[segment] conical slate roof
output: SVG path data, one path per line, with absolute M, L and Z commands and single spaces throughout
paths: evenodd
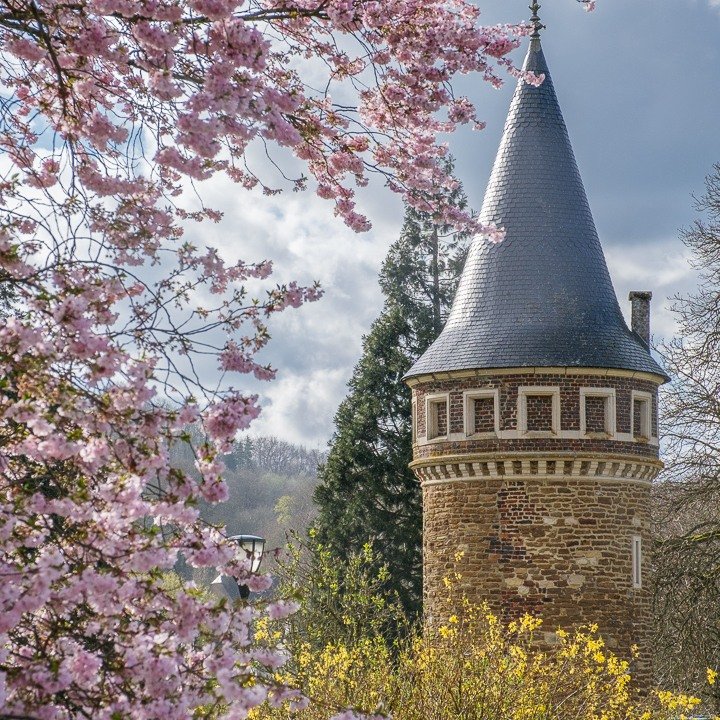
M 480 220 L 506 229 L 505 239 L 496 245 L 477 237 L 471 246 L 449 318 L 440 336 L 416 363 L 406 377 L 457 370 L 520 367 L 592 367 L 642 371 L 666 377 L 638 335 L 629 330 L 620 311 L 539 39 L 532 39 L 523 69 L 545 74 L 545 80 L 538 88 L 519 80 L 484 200 Z

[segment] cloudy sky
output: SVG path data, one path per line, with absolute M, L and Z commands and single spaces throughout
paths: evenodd
M 540 14 L 544 23 L 543 46 L 621 305 L 626 310 L 629 289 L 653 290 L 653 330 L 656 337 L 674 334 L 668 298 L 693 289 L 694 277 L 678 232 L 695 218 L 692 196 L 702 194 L 704 178 L 720 158 L 720 0 L 599 0 L 595 13 L 586 13 L 572 0 L 546 0 Z M 218 181 L 212 191 L 214 204 L 226 210 L 224 223 L 207 229 L 206 241 L 221 245 L 227 257 L 272 258 L 277 269 L 276 280 L 320 281 L 327 292 L 323 300 L 276 318 L 271 328 L 273 339 L 262 357 L 279 368 L 278 380 L 252 389 L 261 393 L 264 410 L 251 432 L 274 435 L 312 447 L 323 448 L 333 431 L 333 416 L 361 350 L 361 340 L 382 306 L 376 275 L 390 243 L 398 236 L 403 210 L 396 198 L 376 185 L 361 197 L 374 226 L 371 232 L 356 236 L 333 217 L 331 205 L 307 193 L 261 198 Z M 511 80 L 500 90 L 494 90 L 477 78 L 466 77 L 460 89 L 475 100 L 488 127 L 482 133 L 464 132 L 449 138 L 458 173 L 473 207 L 479 210 L 514 86 Z M 520 21 L 529 15 L 522 0 L 478 0 L 487 23 Z M 520 63 L 526 47 L 516 52 Z

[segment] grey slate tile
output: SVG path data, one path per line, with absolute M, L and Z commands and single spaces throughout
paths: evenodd
M 446 326 L 436 341 L 415 364 L 406 377 L 453 370 L 538 366 L 595 367 L 644 371 L 667 377 L 638 336 L 628 328 L 620 311 L 566 129 L 539 40 L 532 40 L 523 68 L 545 74 L 545 81 L 537 89 L 519 80 L 484 200 L 480 220 L 506 228 L 506 239 L 495 246 L 480 238 L 473 241 Z

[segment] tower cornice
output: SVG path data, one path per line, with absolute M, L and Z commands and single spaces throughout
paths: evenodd
M 564 376 L 588 376 L 621 378 L 642 380 L 655 383 L 659 385 L 668 381 L 664 375 L 640 371 L 609 368 L 577 367 L 545 367 L 536 366 L 528 367 L 481 368 L 468 370 L 457 370 L 429 373 L 406 378 L 405 383 L 412 388 L 425 383 L 440 381 L 472 378 L 474 377 L 483 378 L 522 374 Z
M 540 482 L 548 482 L 560 479 L 567 480 L 571 479 L 589 482 L 610 482 L 650 484 L 664 467 L 662 461 L 642 456 L 614 455 L 606 453 L 520 452 L 491 452 L 454 455 L 447 455 L 418 459 L 409 464 L 423 486 L 473 480 L 480 478 L 499 478 L 507 481 L 520 480 L 534 480 Z

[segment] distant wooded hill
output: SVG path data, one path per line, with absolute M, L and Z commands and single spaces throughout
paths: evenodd
M 304 531 L 309 525 L 315 513 L 312 497 L 317 480 L 317 467 L 325 458 L 324 453 L 295 445 L 273 436 L 248 437 L 238 442 L 233 452 L 223 457 L 228 470 L 224 476 L 229 488 L 229 501 L 215 505 L 203 503 L 201 507 L 201 517 L 214 524 L 226 525 L 229 534 L 253 534 L 266 538 L 266 552 L 271 553 L 276 548 L 282 548 L 285 544 L 286 533 L 290 530 Z M 180 443 L 171 448 L 172 465 L 196 476 L 194 465 L 195 459 L 188 444 Z

